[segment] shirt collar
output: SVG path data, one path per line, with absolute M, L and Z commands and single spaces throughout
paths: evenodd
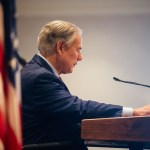
M 53 65 L 44 57 L 39 53 L 41 52 L 38 52 L 37 56 L 38 55 L 46 61 L 47 63 L 52 69 L 55 75 L 59 78 L 59 75 L 57 71 Z

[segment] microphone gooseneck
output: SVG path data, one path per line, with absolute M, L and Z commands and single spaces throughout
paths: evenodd
M 146 85 L 134 82 L 121 80 L 115 77 L 113 77 L 114 80 L 120 82 L 131 84 L 142 86 L 150 88 L 150 85 Z

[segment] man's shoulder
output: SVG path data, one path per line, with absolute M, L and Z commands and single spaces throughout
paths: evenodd
M 57 78 L 57 77 L 51 70 L 46 68 L 47 67 L 41 66 L 41 65 L 37 63 L 32 60 L 30 61 L 22 68 L 21 73 L 21 77 L 23 80 L 28 79 L 29 79 L 29 78 L 33 80 L 33 79 L 37 78 L 41 78 L 50 79 L 48 80 L 52 79 L 52 80 Z
M 32 76 L 41 75 L 48 74 L 52 74 L 52 72 L 51 72 L 45 68 L 41 66 L 36 63 L 28 62 L 30 63 L 27 63 L 24 67 L 23 69 L 22 67 L 21 74 L 23 76 Z

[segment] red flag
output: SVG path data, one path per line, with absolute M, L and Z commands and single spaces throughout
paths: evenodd
M 21 113 L 20 109 L 21 107 L 20 94 L 20 89 L 18 92 L 17 88 L 20 82 L 18 83 L 19 80 L 18 75 L 19 74 L 17 70 L 18 68 L 18 62 L 16 58 L 15 57 L 14 53 L 17 49 L 16 29 L 15 26 L 15 4 L 13 0 L 4 0 L 2 1 L 4 12 L 4 41 L 4 47 L 3 52 L 1 47 L 1 51 L 2 55 L 0 55 L 1 59 L 0 58 L 1 63 L 0 64 L 2 69 L 1 70 L 1 77 L 0 92 L 4 95 L 2 96 L 4 100 L 0 103 L 0 109 L 2 105 L 5 105 L 5 109 L 1 111 L 0 118 L 4 123 L 0 123 L 2 127 L 6 129 L 4 133 L 3 133 L 0 128 L 0 135 L 2 135 L 2 139 L 0 136 L 0 146 L 2 145 L 5 150 L 20 150 L 22 146 L 21 121 Z
M 6 118 L 5 105 L 4 92 L 3 79 L 2 75 L 3 69 L 3 47 L 4 35 L 3 30 L 4 32 L 3 23 L 3 12 L 2 5 L 0 2 L 0 150 L 4 150 L 5 137 L 6 133 Z

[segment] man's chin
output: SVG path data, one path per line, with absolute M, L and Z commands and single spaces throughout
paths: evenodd
M 68 74 L 73 72 L 73 68 L 72 70 L 68 71 Z
M 68 74 L 73 72 L 73 69 L 70 70 L 62 73 L 64 74 Z

